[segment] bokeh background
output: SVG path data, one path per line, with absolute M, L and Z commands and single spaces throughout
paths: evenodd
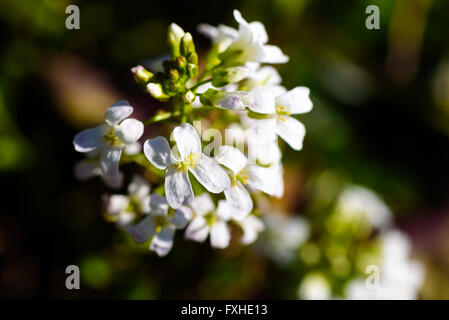
M 277 66 L 287 89 L 301 84 L 310 87 L 314 110 L 300 118 L 308 129 L 302 152 L 285 149 L 286 194 L 274 206 L 295 215 L 314 214 L 309 205 L 315 194 L 331 196 L 340 182 L 360 184 L 377 192 L 394 212 L 397 226 L 409 235 L 414 245 L 413 254 L 427 269 L 420 299 L 449 299 L 449 81 L 449 2 L 442 0 L 310 1 L 304 0 L 212 1 L 118 1 L 2 0 L 0 5 L 0 169 L 1 182 L 0 223 L 0 297 L 7 298 L 105 299 L 244 298 L 296 298 L 299 271 L 287 270 L 236 242 L 225 250 L 212 250 L 209 245 L 183 241 L 181 232 L 170 255 L 162 259 L 141 246 L 134 246 L 131 239 L 103 219 L 101 195 L 109 191 L 99 179 L 79 183 L 73 176 L 73 165 L 82 157 L 73 150 L 72 140 L 76 132 L 101 122 L 106 108 L 118 99 L 127 99 L 135 106 L 138 118 L 143 119 L 161 106 L 142 93 L 132 79 L 129 69 L 142 61 L 167 53 L 166 30 L 171 21 L 192 32 L 200 55 L 208 48 L 210 42 L 195 31 L 198 23 L 235 25 L 231 11 L 237 7 L 248 21 L 259 20 L 265 24 L 271 43 L 280 46 L 290 57 L 290 63 Z M 81 291 L 65 289 L 65 267 L 71 263 L 81 267 Z M 65 9 L 68 4 L 78 4 L 81 14 L 81 30 L 67 30 Z M 380 30 L 366 30 L 365 7 L 375 3 L 380 9 Z

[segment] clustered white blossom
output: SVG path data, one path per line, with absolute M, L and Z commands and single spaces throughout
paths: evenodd
M 125 99 L 118 102 L 105 111 L 105 124 L 80 132 L 73 141 L 75 150 L 86 154 L 86 158 L 76 165 L 75 172 L 80 180 L 99 175 L 109 187 L 120 188 L 125 178 L 119 167 L 123 163 L 135 162 L 147 169 L 153 165 L 152 174 L 158 173 L 163 187 L 155 186 L 153 194 L 144 174 L 134 177 L 128 187 L 128 194 L 104 195 L 106 217 L 132 236 L 136 243 L 149 242 L 149 249 L 164 257 L 171 250 L 176 230 L 185 229 L 184 235 L 186 239 L 203 242 L 209 237 L 213 248 L 228 248 L 231 238 L 231 225 L 239 227 L 242 232 L 240 243 L 245 244 L 253 243 L 265 228 L 257 202 L 265 196 L 281 197 L 284 191 L 282 155 L 277 136 L 295 150 L 301 150 L 306 129 L 293 115 L 309 112 L 312 108 L 308 87 L 298 87 L 288 90 L 281 86 L 281 78 L 276 70 L 266 63 L 285 63 L 290 59 L 276 46 L 268 44 L 268 36 L 261 22 L 247 22 L 236 9 L 233 15 L 239 27 L 200 25 L 198 30 L 212 40 L 211 54 L 207 55 L 205 70 L 199 73 L 198 58 L 191 34 L 175 24 L 170 25 L 168 35 L 170 54 L 131 69 L 133 77 L 140 87 L 156 99 L 167 103 L 167 109 L 142 122 L 135 119 L 127 119 L 134 109 Z M 240 129 L 230 133 L 240 145 L 236 146 L 225 141 L 211 152 L 202 142 L 202 132 L 195 129 L 192 122 L 204 119 L 204 115 L 197 116 L 198 111 L 211 109 L 230 114 L 231 118 L 219 130 Z M 143 156 L 138 141 L 143 135 L 145 125 L 152 125 L 163 121 L 171 121 L 177 123 L 168 139 L 161 136 L 148 138 L 143 144 Z M 289 244 L 297 240 L 285 239 Z M 199 191 L 191 185 L 200 186 Z

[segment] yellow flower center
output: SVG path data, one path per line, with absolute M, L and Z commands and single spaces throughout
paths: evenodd
M 184 161 L 181 162 L 177 164 L 177 170 L 180 171 L 186 171 L 190 168 L 193 168 L 199 162 L 201 155 L 200 153 L 194 153 L 185 157 Z
M 277 108 L 276 106 L 277 119 L 284 122 L 286 120 L 285 116 L 289 116 L 291 113 L 288 111 L 287 110 L 285 106 L 278 106 Z
M 110 129 L 104 136 L 104 141 L 112 146 L 114 146 L 122 144 L 122 142 L 114 133 L 114 128 L 110 128 Z

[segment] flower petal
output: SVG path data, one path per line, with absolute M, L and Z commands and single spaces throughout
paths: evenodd
M 76 151 L 81 152 L 89 152 L 102 147 L 104 144 L 104 136 L 109 128 L 108 126 L 103 124 L 99 126 L 89 129 L 82 131 L 76 135 L 73 141 L 74 147 Z
M 173 240 L 175 232 L 175 228 L 172 226 L 167 226 L 163 228 L 160 232 L 156 233 L 150 245 L 150 250 L 151 250 L 155 252 L 160 256 L 164 256 L 168 254 L 168 253 L 171 249 L 173 245 Z
M 244 186 L 237 180 L 236 183 L 232 185 L 228 188 L 224 190 L 224 193 L 227 201 L 233 208 L 233 219 L 240 220 L 247 216 L 253 209 L 253 202 L 248 192 Z
M 303 141 L 306 131 L 304 125 L 296 119 L 292 117 L 286 116 L 282 116 L 281 120 L 277 120 L 276 130 L 277 134 L 295 150 L 301 150 L 303 145 Z
M 276 111 L 275 106 L 276 108 L 275 101 L 275 96 L 272 90 L 267 88 L 259 87 L 250 91 L 248 97 L 251 101 L 248 107 L 252 111 L 263 114 L 274 114 Z
M 174 166 L 169 166 L 166 173 L 165 182 L 165 191 L 168 204 L 173 208 L 177 209 L 183 205 L 189 203 L 193 200 L 194 196 L 191 184 L 189 180 L 188 173 L 187 171 L 181 171 L 177 170 Z
M 210 232 L 210 236 L 211 246 L 215 248 L 225 248 L 229 245 L 230 239 L 230 232 L 226 222 L 222 221 L 218 221 L 212 226 Z
M 134 119 L 125 119 L 125 120 L 121 122 L 115 133 L 118 138 L 126 145 L 131 145 L 135 143 L 142 135 L 144 130 L 144 126 L 142 122 L 138 120 Z
M 206 221 L 204 217 L 200 216 L 196 216 L 190 223 L 187 228 L 185 232 L 185 238 L 188 239 L 199 242 L 204 242 L 206 239 L 209 233 L 209 228 Z
M 289 61 L 289 57 L 283 53 L 279 47 L 278 46 L 270 45 L 265 45 L 263 46 L 264 56 L 261 61 L 263 63 L 285 63 Z
M 247 164 L 247 160 L 245 156 L 241 151 L 236 148 L 229 146 L 220 146 L 218 154 L 214 158 L 221 164 L 230 169 L 236 174 L 242 170 Z
M 161 169 L 165 169 L 172 164 L 171 155 L 172 153 L 168 141 L 163 137 L 160 136 L 153 139 L 147 140 L 144 144 L 144 153 L 147 158 L 156 168 Z
M 135 175 L 130 183 L 128 187 L 128 192 L 129 194 L 137 197 L 140 198 L 146 195 L 150 192 L 151 188 L 150 185 L 147 180 L 146 180 L 142 177 L 139 175 Z
M 248 152 L 254 152 L 255 148 L 258 146 L 263 146 L 276 141 L 277 137 L 276 132 L 276 128 L 277 122 L 275 118 L 266 119 L 256 120 L 251 124 L 250 129 L 248 133 Z M 254 156 L 254 153 L 251 154 Z
M 137 141 L 137 142 L 134 143 L 126 146 L 125 145 L 124 152 L 129 155 L 134 155 L 140 153 L 142 147 L 141 143 Z
M 131 115 L 133 111 L 133 107 L 131 106 L 127 100 L 120 100 L 107 109 L 105 113 L 105 122 L 111 126 L 115 126 L 116 125 L 121 121 Z
M 101 174 L 101 170 L 100 170 L 98 161 L 86 159 L 85 159 L 76 163 L 74 167 L 74 171 L 75 177 L 79 180 L 83 181 L 95 176 L 99 175 Z
M 276 98 L 276 102 L 277 106 L 284 106 L 289 113 L 293 114 L 300 114 L 310 112 L 313 106 L 312 102 L 309 97 L 310 90 L 306 87 L 297 87 L 281 95 Z
M 240 227 L 241 225 L 243 231 L 243 235 L 241 239 L 241 243 L 246 245 L 252 243 L 257 239 L 258 233 L 264 230 L 264 225 L 262 221 L 260 219 L 253 215 L 248 215 L 242 222 L 241 220 Z
M 111 178 L 117 177 L 119 170 L 119 163 L 122 151 L 122 147 L 116 146 L 105 146 L 101 152 L 100 161 L 100 167 L 103 175 L 107 176 Z
M 109 187 L 114 189 L 118 189 L 122 187 L 124 178 L 124 174 L 123 173 L 119 171 L 117 175 L 118 176 L 111 177 L 103 175 L 101 175 L 101 177 L 105 184 Z
M 191 206 L 194 212 L 197 216 L 202 216 L 214 210 L 215 206 L 211 199 L 210 194 L 206 192 L 194 197 Z
M 106 211 L 109 215 L 113 216 L 117 216 L 118 215 L 126 209 L 129 203 L 129 200 L 127 196 L 123 195 L 117 195 L 119 194 L 115 195 L 106 196 L 104 200 L 105 200 Z
M 176 127 L 173 131 L 173 136 L 176 142 L 177 147 L 182 160 L 183 160 L 188 156 L 192 154 L 196 154 L 201 152 L 201 143 L 200 138 L 197 133 L 193 126 L 187 123 L 185 123 L 180 126 Z
M 257 189 L 262 191 L 268 194 L 273 196 L 280 197 L 283 195 L 283 176 L 282 167 L 277 164 L 268 167 L 264 167 L 256 165 L 249 165 L 245 168 L 245 172 L 248 177 L 247 183 L 249 187 Z
M 169 208 L 168 205 L 166 198 L 155 193 L 151 195 L 151 196 L 149 204 L 150 206 L 150 211 L 152 215 L 155 215 L 166 216 Z
M 171 223 L 179 229 L 183 229 L 192 218 L 193 214 L 192 209 L 186 206 L 183 206 L 178 209 L 175 212 L 171 221 Z
M 214 193 L 218 193 L 222 192 L 225 188 L 229 187 L 230 183 L 229 177 L 225 170 L 219 165 L 211 158 L 201 153 L 201 157 L 199 163 L 189 167 L 189 169 L 195 177 L 209 192 Z
M 156 229 L 156 224 L 155 224 L 153 216 L 148 215 L 150 216 L 147 216 L 138 223 L 135 225 L 128 228 L 128 231 L 133 238 L 136 243 L 140 244 L 145 242 L 153 236 Z
M 217 209 L 215 213 L 216 215 L 220 220 L 227 221 L 232 218 L 233 214 L 235 210 L 228 201 L 224 200 L 219 200 L 218 203 Z

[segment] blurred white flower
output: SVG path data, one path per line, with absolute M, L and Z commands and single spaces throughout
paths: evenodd
M 116 222 L 117 226 L 121 228 L 127 228 L 133 221 L 137 217 L 144 214 L 148 214 L 150 211 L 150 193 L 151 188 L 148 182 L 140 176 L 136 175 L 128 186 L 128 195 L 122 195 L 118 194 L 110 195 L 105 195 L 104 198 L 105 210 L 109 219 Z
M 262 232 L 265 228 L 263 221 L 254 215 L 251 214 L 246 216 L 243 220 L 237 222 L 242 229 L 243 231 L 243 235 L 241 239 L 241 243 L 247 245 L 252 243 L 255 242 L 257 238 L 259 233 Z
M 85 153 L 99 150 L 100 156 L 99 162 L 100 166 L 101 174 L 113 179 L 117 178 L 119 174 L 119 162 L 123 148 L 134 144 L 143 134 L 143 123 L 135 119 L 126 119 L 133 111 L 133 107 L 125 100 L 121 100 L 106 110 L 105 117 L 105 124 L 98 126 L 94 128 L 85 130 L 77 134 L 74 139 L 73 143 L 76 151 Z
M 331 286 L 329 282 L 326 277 L 319 273 L 310 273 L 305 276 L 300 285 L 298 289 L 298 298 L 308 300 L 327 300 L 332 298 Z
M 226 248 L 229 244 L 231 236 L 227 223 L 227 221 L 231 218 L 232 208 L 226 201 L 222 200 L 218 201 L 218 206 L 216 209 L 208 193 L 204 193 L 194 198 L 191 204 L 194 217 L 188 226 L 185 232 L 185 237 L 188 239 L 199 242 L 204 242 L 210 233 L 210 238 L 211 246 L 215 248 Z
M 222 167 L 215 162 L 215 160 L 202 153 L 200 138 L 192 125 L 185 123 L 173 130 L 173 135 L 179 155 L 179 157 L 171 151 L 168 141 L 163 137 L 159 137 L 147 140 L 144 145 L 144 152 L 149 161 L 156 167 L 160 169 L 166 169 L 165 186 L 165 192 L 169 205 L 175 209 L 192 202 L 194 195 L 188 174 L 189 170 L 201 184 L 211 193 L 220 193 L 230 185 L 229 177 Z
M 171 250 L 176 229 L 183 229 L 192 218 L 192 210 L 184 205 L 176 210 L 170 209 L 165 198 L 157 194 L 152 194 L 149 204 L 149 214 L 138 223 L 126 229 L 131 235 L 136 243 L 143 243 L 151 239 L 150 246 L 150 250 L 154 251 L 160 256 L 165 256 Z
M 392 214 L 390 210 L 383 200 L 372 191 L 363 187 L 353 185 L 346 188 L 340 195 L 337 201 L 337 211 L 346 218 L 352 220 L 357 219 L 361 216 L 365 217 L 374 228 L 385 228 L 392 224 Z
M 424 279 L 424 268 L 419 262 L 410 259 L 411 243 L 407 236 L 398 230 L 391 230 L 386 233 L 381 235 L 381 264 L 379 267 L 380 275 L 379 273 L 380 282 L 378 288 L 368 288 L 365 283 L 364 279 L 357 278 L 348 283 L 345 289 L 345 297 L 348 299 L 367 300 L 376 299 L 385 299 L 390 300 L 394 299 L 407 300 L 416 299 Z

